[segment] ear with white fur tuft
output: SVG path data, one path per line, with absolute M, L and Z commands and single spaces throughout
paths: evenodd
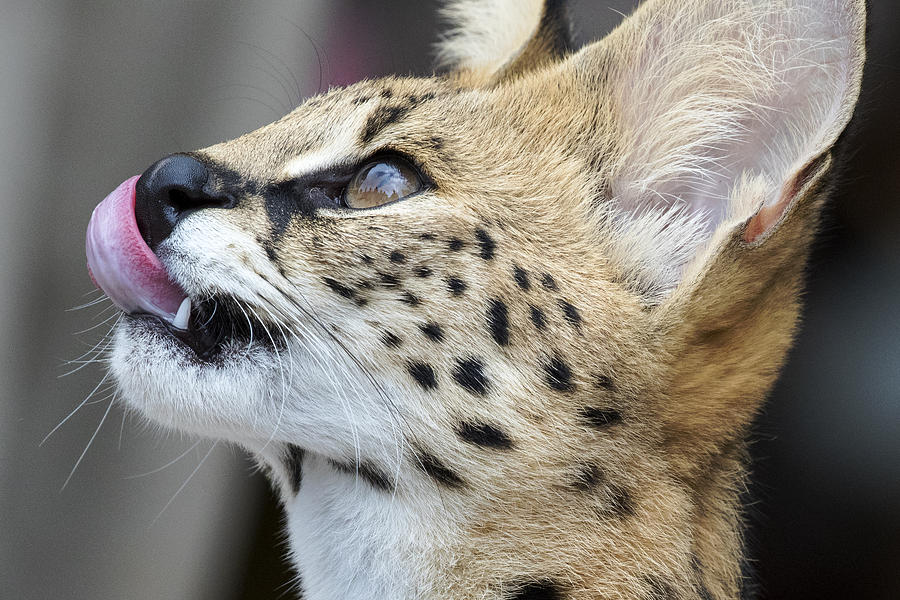
M 745 240 L 758 243 L 770 234 L 789 210 L 805 178 L 824 159 L 850 120 L 858 97 L 864 59 L 865 0 L 685 0 L 674 2 L 650 0 L 597 47 L 589 47 L 573 58 L 585 78 L 597 78 L 598 66 L 616 120 L 618 148 L 608 178 L 613 217 L 621 238 L 623 267 L 653 305 L 668 295 L 683 278 L 687 264 L 712 242 L 716 232 L 747 222 Z
M 617 160 L 609 169 L 609 220 L 615 247 L 635 249 L 615 257 L 645 299 L 664 354 L 659 417 L 672 463 L 684 481 L 697 482 L 708 474 L 707 466 L 739 442 L 778 373 L 794 334 L 806 259 L 833 176 L 834 146 L 852 117 L 858 99 L 865 55 L 865 0 L 684 0 L 648 2 L 597 48 L 573 57 L 588 78 L 589 69 L 599 70 L 616 115 Z
M 494 84 L 558 60 L 570 51 L 572 43 L 564 0 L 451 0 L 440 12 L 452 25 L 438 46 L 438 64 L 453 70 L 453 75 L 464 85 L 474 87 Z

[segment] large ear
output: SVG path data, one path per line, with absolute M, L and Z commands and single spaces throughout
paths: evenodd
M 604 91 L 613 124 L 613 147 L 604 175 L 608 191 L 604 206 L 613 262 L 620 264 L 625 281 L 641 294 L 663 342 L 667 364 L 661 415 L 673 456 L 701 449 L 712 454 L 749 424 L 775 377 L 792 338 L 807 251 L 817 226 L 819 209 L 833 175 L 835 144 L 854 113 L 865 59 L 865 0 L 650 0 L 598 46 L 586 48 L 571 58 L 583 80 Z M 685 459 L 686 470 L 700 465 L 695 456 Z
M 762 239 L 777 224 L 796 196 L 798 180 L 831 149 L 853 115 L 862 76 L 865 21 L 864 0 L 650 0 L 601 43 L 587 47 L 572 59 L 580 75 L 604 90 L 603 100 L 614 116 L 613 152 L 604 174 L 621 249 L 618 257 L 636 289 L 641 289 L 650 304 L 666 297 L 684 277 L 686 265 L 710 242 L 716 232 L 752 217 L 746 233 L 747 242 Z
M 513 77 L 562 58 L 571 48 L 572 42 L 564 0 L 450 0 L 440 13 L 449 21 L 450 27 L 438 45 L 438 63 L 445 68 L 449 68 L 460 82 L 473 87 L 488 85 Z

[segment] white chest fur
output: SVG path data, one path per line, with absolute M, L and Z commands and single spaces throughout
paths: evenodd
M 303 464 L 303 480 L 299 493 L 287 502 L 288 528 L 294 563 L 301 574 L 305 600 L 349 600 L 406 599 L 431 597 L 435 571 L 435 549 L 449 532 L 442 526 L 436 533 L 434 524 L 451 520 L 434 513 L 443 510 L 439 500 L 426 493 L 411 495 L 409 490 L 390 492 L 375 489 L 363 479 L 337 472 L 324 458 L 308 454 Z

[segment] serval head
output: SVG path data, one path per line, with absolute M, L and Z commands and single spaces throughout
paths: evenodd
M 269 126 L 203 150 L 172 154 L 123 184 L 94 211 L 87 246 L 93 279 L 126 314 L 115 330 L 110 369 L 127 404 L 164 426 L 238 443 L 255 455 L 280 490 L 301 587 L 307 599 L 736 599 L 740 590 L 741 514 L 737 495 L 742 482 L 745 433 L 777 374 L 794 333 L 806 256 L 835 172 L 837 144 L 855 109 L 865 57 L 863 0 L 648 0 L 604 40 L 573 49 L 561 1 L 457 0 L 444 9 L 453 24 L 440 45 L 440 75 L 366 81 L 314 97 Z

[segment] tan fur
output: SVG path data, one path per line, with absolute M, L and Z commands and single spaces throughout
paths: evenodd
M 557 55 L 554 44 L 533 43 L 544 3 L 453 3 L 447 12 L 457 21 L 439 55 L 452 72 L 443 78 L 366 81 L 311 100 L 275 124 L 200 153 L 252 180 L 281 181 L 290 162 L 342 148 L 340 160 L 353 162 L 385 148 L 412 156 L 435 180 L 436 190 L 365 213 L 325 211 L 313 220 L 294 219 L 277 247 L 280 275 L 272 275 L 275 287 L 300 289 L 330 329 L 379 380 L 390 381 L 409 394 L 399 411 L 410 447 L 424 446 L 466 479 L 465 489 L 440 491 L 442 548 L 423 558 L 432 586 L 427 598 L 511 598 L 516 586 L 530 579 L 557 581 L 565 598 L 737 598 L 740 590 L 741 520 L 738 494 L 744 478 L 744 436 L 781 366 L 795 330 L 804 265 L 832 170 L 831 148 L 854 112 L 864 55 L 862 1 L 742 2 L 735 0 L 649 1 L 608 38 L 572 54 Z M 464 443 L 453 432 L 460 419 L 501 424 L 515 446 L 501 452 Z M 465 393 L 449 381 L 456 356 L 485 357 L 491 390 L 484 398 Z M 341 146 L 341 135 L 355 136 L 379 105 L 410 106 L 407 114 L 364 145 Z M 264 232 L 267 226 L 261 198 L 248 198 L 244 207 L 216 216 L 232 227 Z M 796 70 L 808 69 L 815 101 L 784 117 L 779 102 L 790 92 Z M 508 305 L 510 344 L 501 347 L 491 336 L 483 317 L 496 297 Z M 405 372 L 408 360 L 425 356 L 439 377 L 439 388 L 425 395 Z M 540 365 L 558 354 L 572 370 L 571 391 L 552 390 Z M 623 421 L 606 429 L 586 425 L 578 410 L 587 406 L 619 410 Z M 744 132 L 767 120 L 777 123 L 772 153 Z M 424 339 L 417 328 L 428 319 L 441 323 L 446 339 L 438 346 Z M 329 276 L 353 288 L 360 303 L 337 297 L 321 282 Z M 807 26 L 815 4 L 842 16 L 839 23 Z M 497 243 L 491 260 L 480 258 L 476 233 L 481 228 Z M 580 468 L 600 468 L 589 490 L 572 489 Z M 804 47 L 803 36 L 832 29 L 841 37 Z M 377 341 L 386 328 L 406 341 L 402 348 L 385 348 Z M 460 298 L 448 294 L 446 278 L 456 276 L 469 285 Z M 531 305 L 544 310 L 548 328 L 539 332 L 529 319 Z M 577 306 L 582 322 L 571 325 L 559 305 L 563 299 Z M 527 271 L 531 289 L 523 291 L 512 278 L 515 266 Z M 377 271 L 397 275 L 402 289 L 379 285 Z M 715 204 L 716 215 L 693 209 L 689 197 Z M 421 300 L 415 307 L 400 303 L 401 290 Z M 498 22 L 513 9 L 521 20 L 509 25 Z M 541 274 L 552 274 L 557 289 L 542 287 Z M 419 265 L 434 271 L 429 278 L 410 274 Z M 385 258 L 398 250 L 408 259 L 403 265 Z M 838 76 L 822 60 L 847 64 Z M 466 244 L 460 252 L 447 249 L 454 236 Z M 598 385 L 599 376 L 611 377 L 613 387 Z M 752 221 L 763 204 L 773 207 Z M 493 36 L 495 25 L 510 35 Z

